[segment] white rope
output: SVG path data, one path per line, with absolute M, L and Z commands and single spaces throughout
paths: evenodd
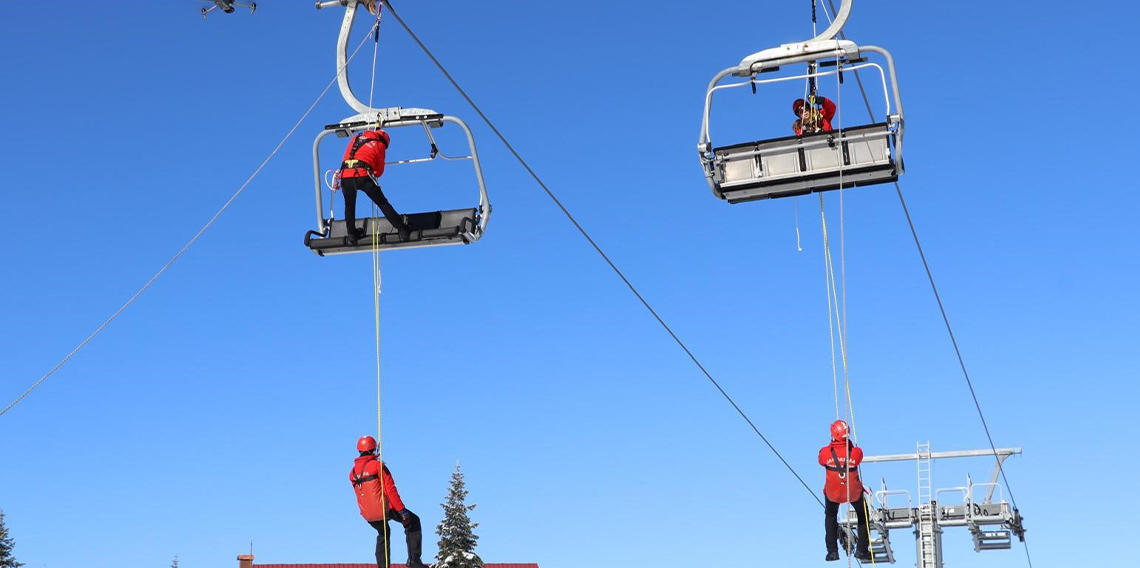
M 22 394 L 0 412 L 0 417 L 13 408 L 65 364 L 131 305 L 160 277 L 164 274 L 171 265 L 181 257 L 243 192 L 252 181 L 285 144 L 336 82 L 341 70 L 339 68 L 337 73 L 320 94 L 290 129 L 284 137 L 241 186 L 229 198 L 213 216 L 136 292 L 108 318 L 46 373 L 37 380 Z M 352 56 L 345 63 L 346 67 L 363 45 L 362 41 Z

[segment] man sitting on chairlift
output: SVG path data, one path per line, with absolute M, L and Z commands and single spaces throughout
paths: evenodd
M 408 241 L 410 230 L 402 216 L 397 212 L 384 195 L 377 181 L 384 171 L 386 154 L 390 141 L 389 135 L 378 126 L 373 130 L 366 130 L 358 134 L 351 139 L 344 155 L 340 173 L 340 185 L 344 196 L 345 208 L 344 212 L 348 241 L 353 244 L 367 232 L 356 228 L 355 221 L 356 198 L 358 190 L 363 191 L 377 205 L 393 228 L 398 231 L 401 241 Z
M 837 109 L 836 104 L 826 97 L 810 94 L 806 103 L 804 99 L 797 99 L 793 104 L 793 111 L 798 119 L 793 123 L 792 128 L 796 136 L 813 133 L 834 131 L 830 120 L 835 116 Z

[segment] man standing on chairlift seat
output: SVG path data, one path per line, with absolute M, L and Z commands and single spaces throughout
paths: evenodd
M 378 126 L 373 130 L 366 130 L 358 134 L 351 139 L 344 155 L 340 171 L 340 184 L 344 197 L 347 238 L 351 244 L 355 244 L 357 240 L 365 235 L 366 231 L 357 229 L 355 225 L 355 215 L 357 191 L 363 191 L 377 205 L 393 228 L 398 231 L 401 241 L 408 241 L 410 230 L 402 216 L 397 212 L 384 195 L 377 181 L 384 171 L 386 152 L 390 142 L 389 135 Z
M 796 136 L 812 133 L 834 131 L 831 122 L 837 111 L 836 104 L 826 97 L 818 96 L 813 94 L 808 97 L 809 103 L 802 99 L 795 100 L 793 104 L 793 111 L 797 118 L 791 127 Z
M 871 562 L 871 555 L 869 549 L 868 513 L 858 468 L 863 458 L 863 452 L 848 439 L 848 425 L 843 420 L 837 420 L 830 426 L 832 442 L 820 450 L 818 458 L 819 464 L 826 468 L 825 497 L 825 518 L 827 561 L 839 560 L 837 541 L 839 537 L 837 517 L 840 503 L 850 503 L 856 511 L 858 522 L 857 549 L 854 557 L 862 562 Z
M 395 520 L 403 524 L 408 553 L 407 568 L 429 568 L 421 561 L 422 547 L 422 529 L 419 517 L 406 508 L 402 502 L 388 468 L 376 457 L 377 441 L 370 436 L 363 436 L 358 441 L 357 448 L 360 455 L 356 458 L 349 477 L 356 495 L 361 515 L 378 532 L 375 552 L 378 568 L 388 568 L 390 564 L 390 533 L 387 520 Z

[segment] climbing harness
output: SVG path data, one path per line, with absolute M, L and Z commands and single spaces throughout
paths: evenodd
M 356 135 L 353 139 L 352 145 L 348 153 L 349 157 L 342 162 L 340 168 L 340 178 L 349 177 L 361 177 L 359 176 L 345 176 L 343 172 L 360 169 L 365 171 L 367 176 L 377 182 L 377 177 L 370 164 L 363 160 L 356 159 L 356 154 L 366 145 L 372 143 L 378 143 L 383 145 L 386 150 L 389 146 L 389 139 L 386 133 L 379 132 L 377 137 L 369 137 L 365 136 L 371 131 L 367 130 Z

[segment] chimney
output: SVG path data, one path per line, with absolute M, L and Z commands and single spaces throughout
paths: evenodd
M 240 555 L 236 558 L 239 560 L 239 568 L 252 568 L 253 564 L 254 556 L 251 554 L 247 554 L 245 555 Z

